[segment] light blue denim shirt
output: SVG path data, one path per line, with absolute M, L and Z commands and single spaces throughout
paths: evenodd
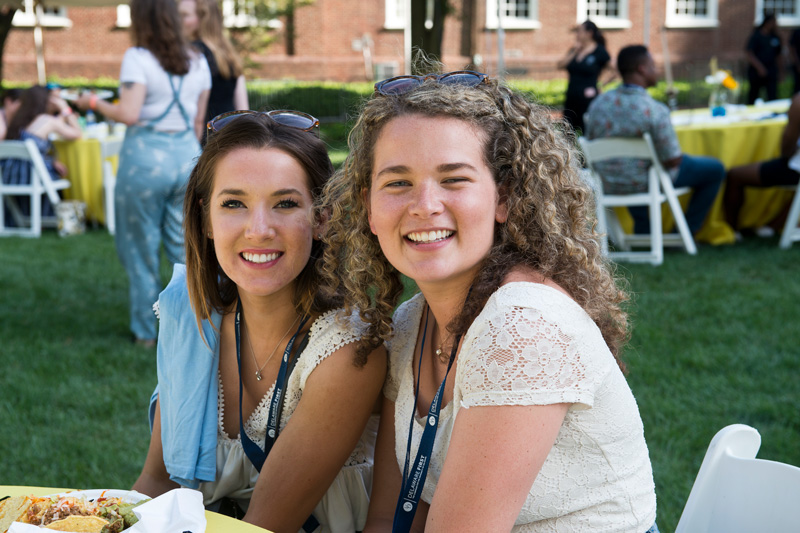
M 150 410 L 151 429 L 156 402 L 159 398 L 161 430 L 164 462 L 171 479 L 185 487 L 196 489 L 201 481 L 214 481 L 216 474 L 216 456 L 218 413 L 218 375 L 220 314 L 212 312 L 211 320 L 202 320 L 203 336 L 199 331 L 189 300 L 185 265 L 175 264 L 171 281 L 159 296 L 158 311 L 160 322 L 157 350 L 158 385 L 151 399 Z

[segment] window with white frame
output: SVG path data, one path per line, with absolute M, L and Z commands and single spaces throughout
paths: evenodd
M 487 28 L 494 29 L 501 27 L 504 29 L 537 29 L 541 27 L 538 17 L 538 0 L 487 0 L 486 5 L 487 13 L 486 22 Z
M 126 28 L 130 27 L 131 21 L 130 10 L 130 6 L 127 4 L 117 5 L 117 15 L 116 26 L 119 28 Z
M 718 26 L 718 19 L 717 15 L 718 7 L 718 0 L 667 0 L 666 26 L 675 28 L 686 27 L 704 27 L 709 28 Z
M 779 25 L 782 26 L 800 26 L 800 0 L 756 0 L 755 24 L 760 24 L 763 20 L 764 13 L 770 13 L 775 14 Z
M 384 29 L 404 29 L 406 24 L 406 6 L 407 0 L 385 0 L 385 14 Z
M 628 0 L 578 0 L 577 21 L 579 24 L 588 19 L 595 23 L 599 28 L 630 28 L 632 25 L 628 15 Z
M 42 9 L 40 22 L 42 26 L 49 27 L 71 27 L 72 23 L 68 17 L 66 8 L 62 7 L 43 7 Z M 36 14 L 34 0 L 23 0 L 23 1 L 16 12 L 12 21 L 12 25 L 16 27 L 32 27 L 36 25 Z

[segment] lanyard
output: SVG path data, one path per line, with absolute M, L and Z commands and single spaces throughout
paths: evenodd
M 264 450 L 263 450 L 247 436 L 244 426 L 242 411 L 242 404 L 243 388 L 241 376 L 240 324 L 242 311 L 240 299 L 237 303 L 235 319 L 235 331 L 237 362 L 239 373 L 239 408 L 240 432 L 243 449 L 253 465 L 260 472 L 266 458 L 274 444 L 279 432 L 280 413 L 283 404 L 288 376 L 296 363 L 300 352 L 305 347 L 308 337 L 305 338 L 296 357 L 292 361 L 291 369 L 289 369 L 289 359 L 295 340 L 308 320 L 308 316 L 303 317 L 297 330 L 286 346 L 277 378 L 274 388 L 268 416 Z
M 412 470 L 409 469 L 409 462 L 415 415 L 416 415 L 422 357 L 428 326 L 428 318 L 430 311 L 428 307 L 423 333 L 418 364 L 417 383 L 415 390 L 415 400 L 410 422 L 402 485 L 394 516 L 392 533 L 407 533 L 411 527 L 425 481 L 438 425 L 440 408 L 445 386 L 446 380 L 455 358 L 460 340 L 460 334 L 455 338 L 448 364 L 446 374 L 431 403 L 415 461 Z

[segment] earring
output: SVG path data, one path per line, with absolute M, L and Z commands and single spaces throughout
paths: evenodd
M 213 239 L 213 235 L 211 231 L 208 231 L 207 234 L 207 236 L 209 239 Z

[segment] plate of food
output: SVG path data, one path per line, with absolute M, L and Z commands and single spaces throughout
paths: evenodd
M 42 497 L 30 496 L 22 496 L 10 498 L 0 502 L 0 533 L 6 533 L 14 521 L 51 530 L 78 533 L 118 533 L 132 526 L 138 519 L 132 509 L 150 499 L 137 491 L 115 490 L 77 490 Z
M 61 89 L 60 94 L 61 98 L 68 101 L 73 101 L 77 100 L 80 95 L 88 90 Z M 97 90 L 88 91 L 94 93 L 99 99 L 106 100 L 110 99 L 114 96 L 114 92 L 110 90 L 102 89 Z

